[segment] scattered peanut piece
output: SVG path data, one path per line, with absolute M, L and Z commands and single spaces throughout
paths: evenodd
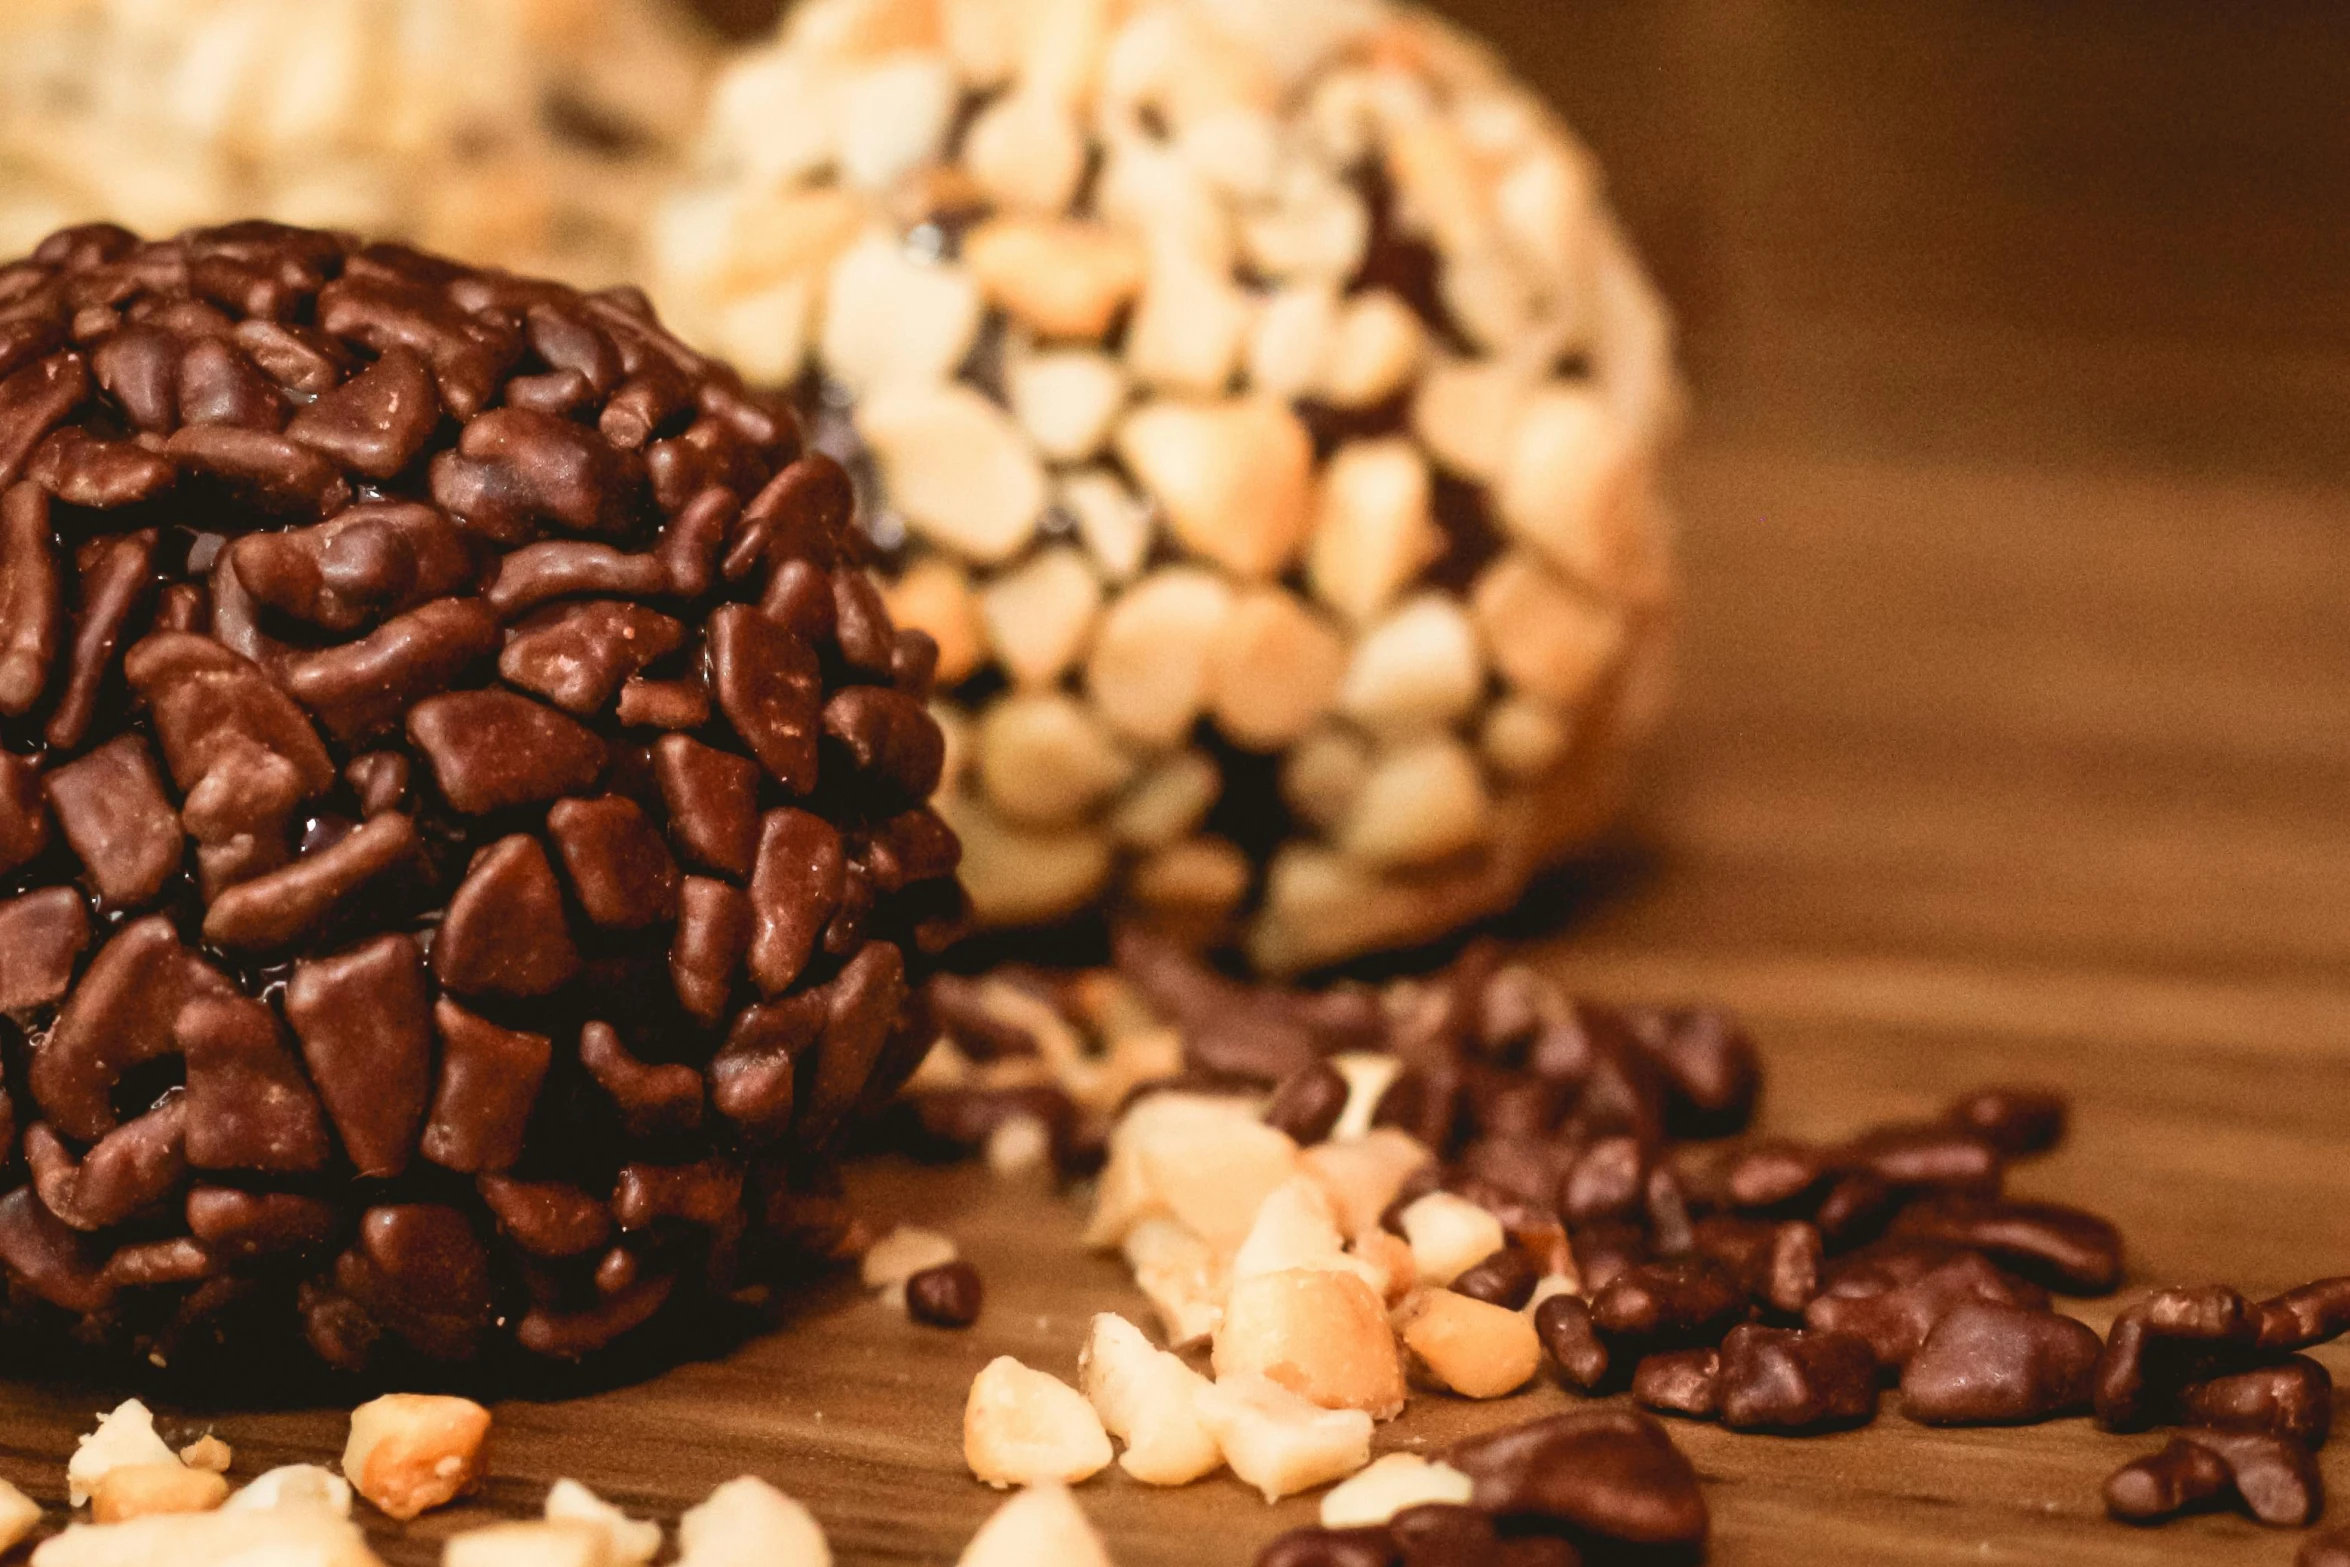
M 1083 1395 L 1051 1375 L 1029 1368 L 1011 1356 L 1000 1356 L 984 1367 L 971 1384 L 964 1417 L 965 1460 L 976 1477 L 998 1488 L 1050 1481 L 1072 1484 L 1093 1476 L 1112 1461 L 1112 1448 L 1100 1417 Z
M 1400 1218 L 1423 1283 L 1444 1286 L 1503 1246 L 1507 1240 L 1499 1220 L 1480 1206 L 1450 1192 L 1436 1191 L 1418 1199 L 1405 1208 Z
M 1066 1487 L 1050 1483 L 1027 1487 L 1004 1502 L 983 1524 L 959 1558 L 958 1567 L 1112 1567 L 1108 1552 Z
M 1474 1399 L 1498 1398 L 1516 1390 L 1533 1378 L 1541 1362 L 1540 1341 L 1530 1318 L 1516 1311 L 1445 1290 L 1429 1290 L 1401 1309 L 1403 1342 L 1431 1378 L 1452 1391 Z
M 1133 1324 L 1112 1312 L 1095 1315 L 1087 1344 L 1080 1356 L 1080 1386 L 1109 1432 L 1127 1444 L 1118 1465 L 1140 1482 L 1156 1485 L 1181 1485 L 1210 1473 L 1223 1465 L 1221 1450 L 1199 1417 L 1195 1398 L 1210 1384 L 1175 1354 L 1155 1348 Z
M 222 1509 L 200 1514 L 161 1514 L 113 1524 L 75 1524 L 35 1548 L 31 1567 L 383 1567 L 355 1526 L 320 1509 Z
M 446 1395 L 390 1394 L 355 1408 L 341 1468 L 361 1496 L 389 1516 L 404 1522 L 452 1500 L 479 1480 L 491 1421 L 490 1411 L 471 1400 Z
M 498 1522 L 452 1535 L 444 1544 L 441 1567 L 609 1567 L 609 1539 L 603 1531 L 590 1524 L 572 1521 L 519 1520 Z
M 307 1464 L 293 1464 L 269 1469 L 230 1496 L 222 1506 L 229 1511 L 273 1510 L 283 1508 L 310 1508 L 325 1511 L 338 1518 L 348 1518 L 352 1503 L 352 1488 L 346 1480 L 321 1466 Z
M 804 1505 L 764 1481 L 746 1475 L 719 1485 L 706 1500 L 681 1515 L 678 1531 L 680 1553 L 675 1567 L 830 1567 L 832 1557 L 822 1529 Z
M 1171 1347 L 1184 1349 L 1208 1342 L 1222 1321 L 1226 1271 L 1212 1248 L 1179 1222 L 1161 1215 L 1139 1221 L 1127 1234 L 1120 1247 L 1140 1289 L 1150 1299 Z
M 25 1539 L 40 1522 L 41 1507 L 11 1482 L 0 1478 L 0 1554 L 10 1550 Z
M 1296 1171 L 1299 1153 L 1292 1139 L 1261 1122 L 1255 1102 L 1222 1096 L 1170 1092 L 1151 1095 L 1127 1114 L 1111 1132 L 1108 1162 L 1099 1183 L 1095 1212 L 1085 1237 L 1090 1245 L 1115 1245 L 1142 1219 L 1159 1214 L 1173 1217 L 1221 1254 L 1230 1254 L 1245 1240 L 1267 1195 Z
M 155 1432 L 152 1412 L 140 1401 L 132 1398 L 100 1416 L 96 1429 L 77 1439 L 77 1447 L 67 1466 L 69 1505 L 79 1507 L 89 1500 L 98 1482 L 112 1468 L 132 1464 L 178 1464 L 178 1457 Z
M 1433 1462 L 1414 1453 L 1387 1453 L 1325 1494 L 1320 1507 L 1320 1524 L 1333 1529 L 1386 1524 L 1398 1511 L 1424 1504 L 1467 1505 L 1475 1487 L 1470 1477 L 1441 1462 Z
M 1261 1375 L 1324 1408 L 1363 1410 L 1376 1419 L 1392 1418 L 1405 1404 L 1405 1385 L 1401 1358 L 1380 1296 L 1356 1274 L 1315 1269 L 1292 1269 L 1233 1281 L 1214 1346 L 1213 1361 L 1219 1379 L 1250 1373 Z
M 215 1434 L 208 1433 L 179 1450 L 178 1457 L 181 1463 L 191 1468 L 225 1475 L 233 1464 L 233 1449 Z
M 605 1536 L 607 1561 L 614 1567 L 642 1567 L 660 1553 L 663 1537 L 661 1526 L 656 1521 L 632 1519 L 577 1480 L 559 1478 L 551 1487 L 544 1503 L 544 1517 L 548 1522 L 584 1525 L 600 1531 Z
M 1266 1196 L 1247 1236 L 1233 1257 L 1230 1270 L 1235 1280 L 1293 1268 L 1331 1268 L 1352 1270 L 1327 1192 L 1309 1177 L 1297 1176 L 1286 1181 Z
M 175 1458 L 168 1462 L 113 1465 L 97 1480 L 91 1492 L 92 1517 L 96 1523 L 111 1524 L 151 1515 L 209 1512 L 223 1504 L 229 1492 L 226 1480 L 217 1472 L 186 1467 Z
M 1395 1199 L 1408 1177 L 1431 1160 L 1429 1151 L 1408 1134 L 1394 1128 L 1378 1128 L 1357 1139 L 1324 1142 L 1304 1151 L 1299 1160 L 1306 1171 L 1320 1181 L 1331 1198 L 1343 1232 L 1359 1237 L 1378 1227 L 1380 1216 Z
M 1258 1488 L 1268 1502 L 1353 1473 L 1368 1463 L 1373 1421 L 1363 1410 L 1325 1410 L 1263 1376 L 1241 1373 L 1198 1391 L 1197 1404 L 1202 1421 L 1218 1442 L 1227 1462 L 1241 1479 Z

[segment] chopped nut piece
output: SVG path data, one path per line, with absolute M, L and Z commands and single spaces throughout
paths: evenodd
M 1219 796 L 1222 779 L 1213 761 L 1198 751 L 1183 751 L 1164 757 L 1145 770 L 1122 795 L 1107 822 L 1111 833 L 1123 846 L 1140 849 L 1166 848 L 1195 831 Z
M 1490 566 L 1473 587 L 1472 600 L 1475 617 L 1501 673 L 1513 686 L 1559 710 L 1580 706 L 1624 648 L 1625 628 L 1620 614 L 1573 589 L 1526 552 L 1513 551 Z
M 13 1484 L 0 1479 L 0 1553 L 11 1551 L 37 1527 L 41 1518 L 41 1507 Z
M 222 1506 L 227 1510 L 265 1510 L 283 1508 L 309 1508 L 325 1511 L 338 1518 L 348 1518 L 352 1503 L 352 1488 L 344 1478 L 323 1467 L 310 1464 L 292 1464 L 269 1469 L 230 1496 Z
M 1440 593 L 1424 593 L 1414 597 L 1371 628 L 1356 643 L 1338 692 L 1338 706 L 1346 715 L 1384 736 L 1398 737 L 1451 726 L 1468 713 L 1484 690 L 1485 668 L 1475 629 L 1458 601 Z
M 979 606 L 990 644 L 1016 685 L 1029 686 L 1055 685 L 1084 651 L 1097 620 L 1103 598 L 1101 584 L 1079 549 L 1056 545 L 992 581 L 979 595 Z
M 1211 927 L 1244 901 L 1253 875 L 1247 855 L 1227 839 L 1206 836 L 1169 846 L 1137 862 L 1128 873 L 1128 891 L 1138 903 L 1165 916 L 1180 916 Z
M 998 926 L 1042 923 L 1069 913 L 1084 905 L 1107 882 L 1113 860 L 1108 834 L 1088 828 L 1053 831 L 1022 829 L 1002 820 L 973 798 L 940 796 L 934 804 L 963 843 L 960 877 L 978 918 Z
M 109 1525 L 152 1514 L 205 1513 L 221 1505 L 228 1495 L 228 1483 L 218 1472 L 190 1468 L 174 1459 L 168 1462 L 122 1464 L 113 1466 L 100 1476 L 90 1494 L 94 1522 Z
M 1076 520 L 1079 538 L 1105 578 L 1115 583 L 1130 580 L 1142 568 L 1151 544 L 1153 529 L 1151 507 L 1113 475 L 1102 470 L 1086 470 L 1063 477 L 1058 499 Z
M 609 1540 L 603 1531 L 582 1521 L 504 1521 L 457 1533 L 445 1540 L 441 1567 L 610 1567 Z
M 1376 1419 L 1391 1418 L 1404 1407 L 1405 1387 L 1401 1358 L 1379 1294 L 1354 1273 L 1302 1267 L 1233 1280 L 1226 1302 L 1224 1319 L 1215 1336 L 1213 1360 L 1219 1379 L 1246 1373 L 1258 1373 L 1325 1408 L 1361 1409 Z
M 604 1536 L 606 1559 L 613 1567 L 643 1567 L 659 1554 L 663 1541 L 663 1530 L 657 1521 L 632 1519 L 579 1481 L 560 1477 L 551 1487 L 544 1503 L 544 1517 L 548 1522 L 575 1524 L 592 1528 Z
M 226 1473 L 233 1463 L 233 1452 L 229 1445 L 215 1434 L 208 1433 L 178 1451 L 179 1462 L 191 1468 L 206 1470 L 216 1473 Z
M 469 1400 L 447 1395 L 390 1394 L 355 1408 L 342 1461 L 343 1473 L 360 1495 L 390 1517 L 405 1521 L 444 1504 L 470 1488 L 480 1477 L 491 1420 L 489 1410 Z
M 958 1560 L 958 1567 L 1111 1567 L 1111 1558 L 1066 1486 L 1048 1483 L 1027 1487 L 1006 1501 L 981 1527 Z
M 1187 1093 L 1158 1093 L 1138 1103 L 1110 1134 L 1109 1156 L 1086 1237 L 1091 1244 L 1114 1245 L 1141 1219 L 1159 1213 L 1175 1218 L 1220 1254 L 1231 1254 L 1245 1238 L 1266 1196 L 1297 1170 L 1298 1152 L 1292 1139 L 1261 1121 L 1250 1101 Z
M 1247 351 L 1246 370 L 1252 389 L 1290 402 L 1309 396 L 1320 386 L 1340 321 L 1340 300 L 1337 288 L 1327 283 L 1314 283 L 1278 289 L 1258 311 Z
M 1091 349 L 1041 351 L 1016 361 L 1007 372 L 1006 389 L 1014 413 L 1044 456 L 1052 462 L 1081 462 L 1095 457 L 1105 444 L 1128 396 L 1128 376 L 1115 359 Z
M 881 588 L 895 626 L 927 632 L 938 646 L 937 685 L 944 690 L 959 685 L 977 669 L 985 653 L 985 634 L 977 599 L 965 569 L 948 557 L 932 555 L 915 562 L 905 573 Z
M 1010 1179 L 1049 1170 L 1052 1162 L 1052 1133 L 1049 1126 L 1037 1116 L 1021 1114 L 1007 1117 L 988 1135 L 983 1151 L 984 1162 L 991 1173 L 999 1179 Z
M 1487 842 L 1493 828 L 1493 812 L 1473 756 L 1452 736 L 1442 735 L 1416 742 L 1382 757 L 1366 780 L 1338 834 L 1345 854 L 1374 866 L 1413 866 L 1430 864 Z
M 1533 1378 L 1541 1359 L 1540 1342 L 1531 1320 L 1522 1313 L 1442 1289 L 1428 1291 L 1402 1307 L 1402 1336 L 1417 1365 L 1442 1386 L 1471 1398 L 1491 1399 L 1514 1391 Z
M 1366 408 L 1378 405 L 1402 390 L 1418 367 L 1426 342 L 1426 330 L 1417 314 L 1391 291 L 1380 289 L 1353 297 L 1339 320 L 1324 359 L 1319 384 L 1325 400 L 1341 408 Z
M 1152 1216 L 1135 1223 L 1121 1244 L 1122 1254 L 1134 1272 L 1136 1283 L 1155 1308 L 1170 1346 L 1180 1349 L 1207 1343 L 1222 1321 L 1226 1273 L 1213 1248 L 1178 1222 L 1163 1216 Z
M 960 1253 L 954 1239 L 942 1233 L 917 1226 L 896 1226 L 868 1249 L 860 1263 L 860 1280 L 866 1288 L 878 1290 L 901 1284 L 915 1273 L 956 1260 Z
M 1309 1175 L 1297 1175 L 1285 1181 L 1266 1196 L 1243 1243 L 1232 1257 L 1231 1276 L 1236 1279 L 1296 1268 L 1348 1268 L 1343 1239 L 1326 1189 Z
M 1565 720 L 1551 706 L 1514 695 L 1496 703 L 1488 712 L 1480 732 L 1480 753 L 1503 778 L 1519 781 L 1537 779 L 1558 765 L 1572 744 L 1572 734 Z
M 1567 573 L 1602 592 L 1623 584 L 1629 538 L 1640 530 L 1633 511 L 1643 478 L 1640 450 L 1594 391 L 1558 382 L 1535 393 L 1513 431 L 1508 455 L 1496 481 L 1495 506 L 1505 527 Z
M 1366 1278 L 1380 1294 L 1383 1302 L 1391 1308 L 1403 1301 L 1416 1287 L 1416 1264 L 1408 1244 L 1390 1232 L 1374 1227 L 1363 1231 L 1350 1243 L 1349 1252 L 1362 1266 Z
M 1286 589 L 1275 586 L 1244 591 L 1237 599 L 1215 643 L 1210 676 L 1210 707 L 1225 737 L 1247 750 L 1270 751 L 1291 743 L 1312 727 L 1330 708 L 1349 666 L 1345 644 L 1337 633 Z
M 980 187 L 1001 207 L 1043 216 L 1058 216 L 1068 208 L 1084 170 L 1088 150 L 1076 119 L 1065 106 L 1037 92 L 1015 91 L 989 104 L 972 123 L 964 149 L 965 164 Z
M 822 1530 L 806 1507 L 759 1478 L 743 1476 L 720 1485 L 703 1501 L 680 1517 L 678 1567 L 830 1567 L 832 1557 Z
M 1320 1507 L 1321 1526 L 1332 1529 L 1384 1525 L 1402 1509 L 1427 1504 L 1469 1505 L 1475 1486 L 1470 1477 L 1446 1464 L 1409 1453 L 1393 1452 L 1379 1458 L 1323 1495 Z
M 1221 1450 L 1200 1420 L 1195 1398 L 1209 1383 L 1176 1355 L 1154 1348 L 1137 1327 L 1114 1313 L 1096 1314 L 1080 1357 L 1080 1385 L 1109 1432 L 1127 1445 L 1119 1466 L 1140 1482 L 1157 1485 L 1181 1485 L 1203 1476 L 1223 1465 Z
M 1264 578 L 1277 574 L 1294 558 L 1310 523 L 1312 443 L 1303 425 L 1285 404 L 1261 396 L 1212 403 L 1155 402 L 1128 416 L 1117 435 L 1117 450 L 1131 471 L 1166 510 L 1171 528 L 1186 547 L 1242 577 Z
M 1442 545 L 1431 518 L 1432 481 L 1425 458 L 1407 440 L 1387 439 L 1349 444 L 1338 452 L 1323 475 L 1306 565 L 1308 579 L 1316 596 L 1358 626 L 1375 620 Z
M 835 101 L 839 168 L 847 184 L 873 193 L 888 189 L 905 175 L 935 156 L 953 118 L 959 92 L 950 62 L 937 55 L 906 53 L 892 56 L 842 82 Z
M 1358 270 L 1369 240 L 1370 217 L 1360 197 L 1333 176 L 1297 159 L 1286 169 L 1275 201 L 1248 214 L 1241 224 L 1246 253 L 1257 270 L 1273 278 L 1343 281 Z
M 1206 704 L 1214 645 L 1233 604 L 1232 591 L 1216 575 L 1196 568 L 1168 567 L 1150 573 L 1113 602 L 1099 624 L 1086 665 L 1086 691 L 1113 727 L 1143 745 L 1170 746 L 1183 739 Z
M 1343 822 L 1372 771 L 1371 749 L 1367 741 L 1351 729 L 1330 724 L 1307 736 L 1287 753 L 1279 782 L 1285 803 L 1304 820 L 1322 831 L 1333 831 Z
M 1133 763 L 1115 742 L 1093 708 L 1061 692 L 1037 692 L 1009 697 L 991 706 L 979 724 L 976 771 L 989 802 L 1001 816 L 1020 827 L 1051 828 L 1075 824 L 1125 784 L 1132 775 Z
M 38 1546 L 31 1558 L 36 1567 L 247 1567 L 266 1562 L 283 1567 L 381 1567 L 358 1528 L 322 1509 L 321 1508 L 219 1509 L 208 1513 L 154 1515 L 117 1524 L 76 1524 Z
M 943 547 L 973 561 L 988 565 L 1011 558 L 1031 539 L 1048 497 L 1044 470 L 1017 424 L 993 402 L 968 387 L 898 384 L 877 392 L 858 410 L 858 426 L 885 473 L 892 499 L 914 527 Z
M 919 262 L 889 236 L 873 235 L 846 252 L 832 265 L 820 349 L 828 372 L 861 397 L 890 384 L 943 382 L 967 355 L 978 330 L 983 307 L 977 284 L 963 268 Z
M 1153 256 L 1125 344 L 1126 362 L 1137 381 L 1146 386 L 1205 396 L 1222 394 L 1237 368 L 1253 316 L 1253 306 L 1220 267 L 1212 268 L 1176 249 L 1163 249 Z
M 1422 1196 L 1404 1209 L 1400 1218 L 1422 1282 L 1443 1287 L 1506 1244 L 1506 1236 L 1500 1221 L 1485 1209 L 1453 1193 L 1438 1191 Z
M 1002 1355 L 985 1366 L 972 1383 L 964 1416 L 964 1456 L 975 1477 L 997 1487 L 1053 1481 L 1069 1484 L 1084 1480 L 1109 1464 L 1113 1453 L 1101 1420 L 1085 1397 L 1058 1379 Z
M 1509 359 L 1452 360 L 1432 366 L 1423 376 L 1413 405 L 1413 429 L 1440 465 L 1463 478 L 1488 485 L 1498 478 L 1510 455 L 1517 423 L 1532 390 L 1527 373 Z
M 1132 235 L 1095 222 L 1002 216 L 982 226 L 965 239 L 964 257 L 989 300 L 1045 338 L 1094 342 L 1103 339 L 1117 314 L 1141 290 L 1145 267 L 1142 246 Z
M 178 1463 L 177 1457 L 155 1432 L 152 1412 L 141 1402 L 132 1398 L 101 1416 L 95 1430 L 78 1438 L 76 1451 L 69 1460 L 67 1471 L 69 1505 L 79 1507 L 88 1500 L 100 1479 L 111 1469 L 119 1465 Z
M 1343 1233 L 1358 1237 L 1377 1228 L 1381 1214 L 1394 1200 L 1408 1177 L 1431 1161 L 1429 1151 L 1408 1134 L 1390 1126 L 1351 1138 L 1334 1137 L 1303 1151 L 1298 1161 L 1305 1171 L 1321 1182 L 1330 1196 Z
M 1228 1463 L 1242 1480 L 1257 1487 L 1268 1502 L 1356 1472 L 1368 1462 L 1373 1420 L 1360 1409 L 1323 1409 L 1263 1376 L 1236 1375 L 1199 1391 L 1196 1400 L 1203 1423 L 1215 1437 Z

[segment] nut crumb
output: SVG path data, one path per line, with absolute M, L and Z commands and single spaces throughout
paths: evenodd
M 344 1474 L 360 1495 L 389 1516 L 404 1522 L 454 1499 L 478 1481 L 492 1418 L 486 1408 L 469 1400 L 445 1395 L 391 1394 L 355 1408 L 342 1464 Z

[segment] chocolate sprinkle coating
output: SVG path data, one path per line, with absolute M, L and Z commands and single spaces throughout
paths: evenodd
M 297 1336 L 325 1363 L 586 1355 L 654 1316 L 789 1275 L 837 1246 L 847 1225 L 828 1158 L 837 1134 L 892 1094 L 930 1040 L 903 1002 L 960 917 L 956 840 L 922 803 L 938 763 L 925 670 L 852 563 L 838 472 L 727 367 L 685 348 L 631 291 L 589 294 L 340 235 L 247 222 L 150 243 L 110 225 L 64 230 L 0 272 L 0 1126 L 0 1257 L 11 1319 L 164 1358 L 244 1332 Z

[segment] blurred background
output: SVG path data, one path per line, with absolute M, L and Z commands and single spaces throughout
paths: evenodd
M 1723 944 L 1840 943 L 2233 972 L 2350 960 L 2350 533 L 2341 518 L 2350 382 L 2350 119 L 2341 109 L 2350 20 L 2328 3 L 2263 5 L 2257 18 L 2189 3 L 1843 5 L 1826 0 L 1445 0 L 1553 99 L 1606 168 L 1612 200 L 1680 318 L 1694 422 L 1672 477 L 1686 522 L 1681 697 L 1643 835 L 1672 896 L 1603 899 L 1593 932 Z M 772 0 L 4 0 L 0 24 L 0 248 L 17 254 L 56 224 L 105 214 L 154 232 L 246 211 L 407 234 L 452 250 L 601 283 L 633 271 L 637 231 L 667 172 L 686 156 L 719 51 L 773 29 Z

